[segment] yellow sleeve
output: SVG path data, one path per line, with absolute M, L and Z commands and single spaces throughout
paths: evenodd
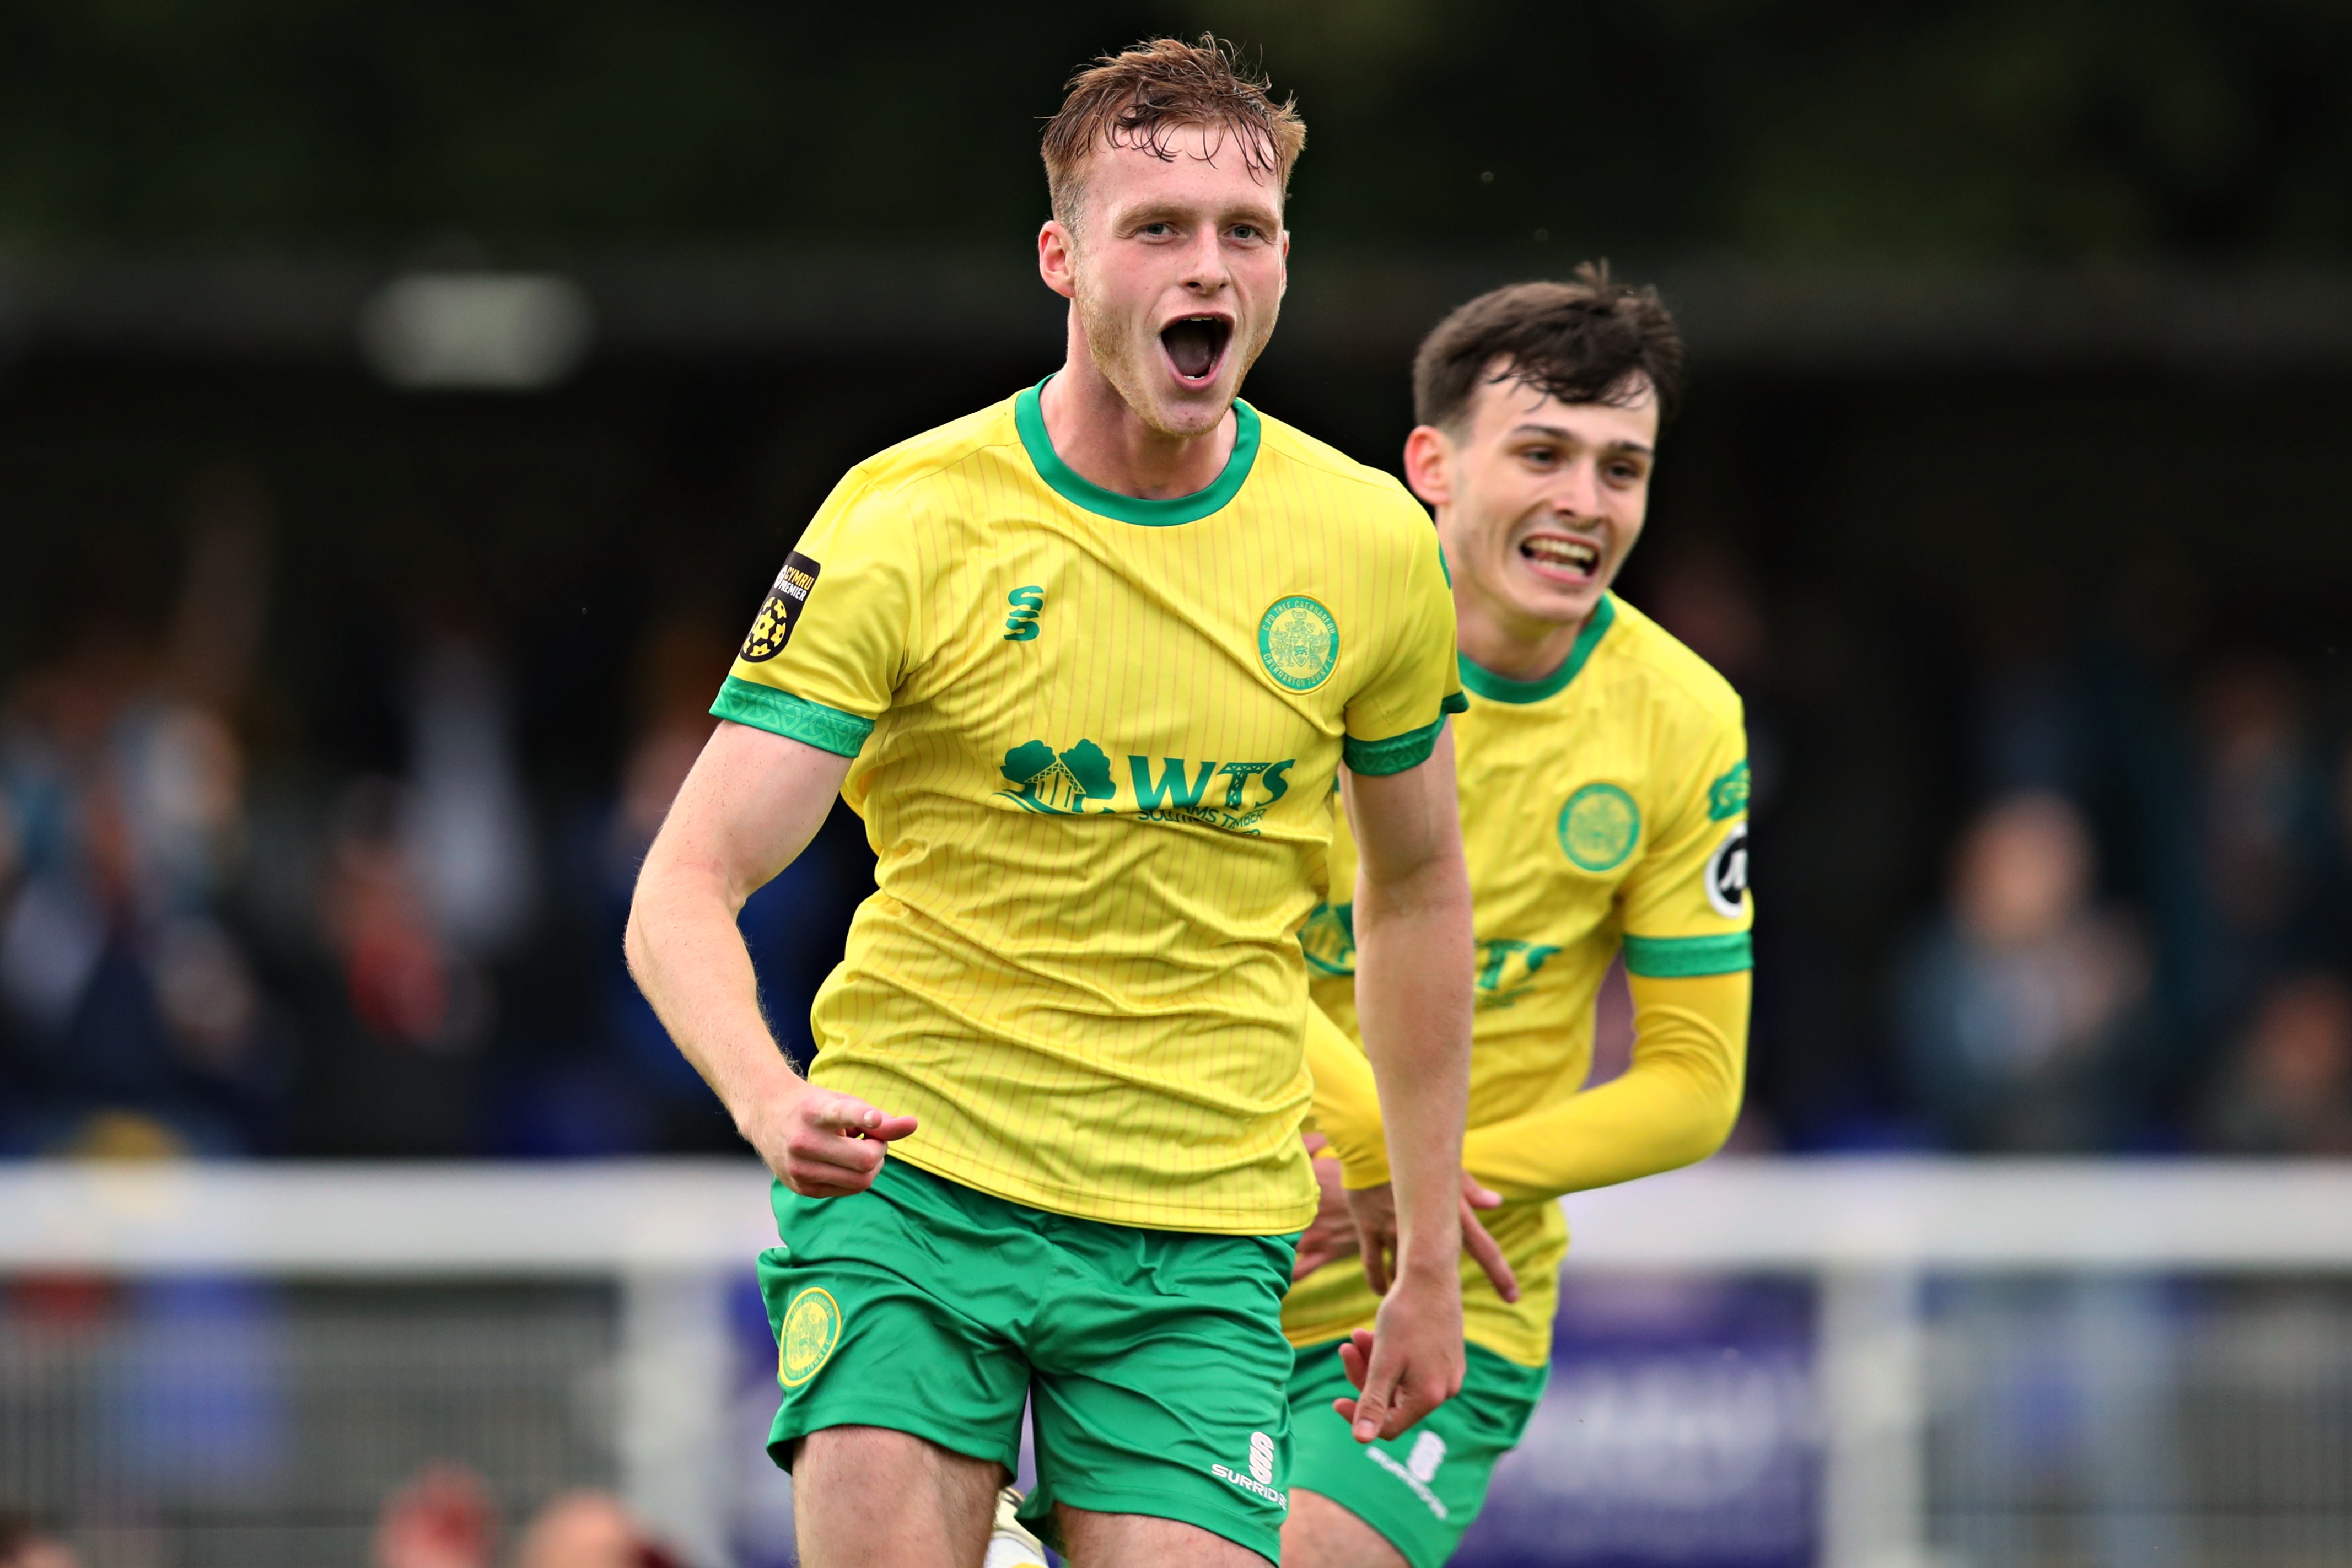
M 1629 976 L 1672 978 L 1724 974 L 1750 968 L 1753 901 L 1748 892 L 1748 779 L 1744 727 L 1736 714 L 1724 717 L 1688 748 L 1687 771 L 1675 791 L 1682 802 L 1629 873 L 1621 892 L 1624 961 Z
M 1633 1062 L 1622 1076 L 1547 1108 L 1475 1129 L 1465 1139 L 1465 1166 L 1477 1180 L 1511 1199 L 1538 1200 L 1650 1176 L 1696 1162 L 1717 1151 L 1731 1130 L 1741 1101 L 1752 977 L 1745 971 L 1672 978 L 1630 976 L 1637 1033 Z
M 856 757 L 906 674 L 910 660 L 910 629 L 919 587 L 919 553 L 862 475 L 855 470 L 836 486 L 792 551 L 763 601 L 711 712 L 719 717 L 766 729 L 842 756 Z
M 1350 771 L 1377 776 L 1399 773 L 1418 766 L 1431 755 L 1447 714 L 1465 710 L 1457 659 L 1454 606 L 1436 535 L 1415 503 L 1399 497 L 1418 520 L 1412 551 L 1400 582 L 1382 606 L 1389 622 L 1390 653 L 1369 683 L 1351 695 L 1345 713 L 1344 760 Z
M 1352 1190 L 1381 1185 L 1390 1181 L 1384 1131 L 1374 1074 L 1362 1050 L 1318 1006 L 1308 1004 L 1305 1053 L 1314 1082 L 1312 1117 L 1342 1165 L 1345 1186 Z

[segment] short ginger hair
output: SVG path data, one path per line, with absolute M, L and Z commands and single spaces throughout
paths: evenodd
M 1615 281 L 1605 261 L 1580 265 L 1570 281 L 1536 281 L 1507 286 L 1480 296 L 1453 311 L 1424 340 L 1414 357 L 1413 383 L 1416 423 L 1457 431 L 1481 386 L 1513 381 L 1566 403 L 1629 404 L 1649 392 L 1657 398 L 1662 420 L 1676 412 L 1682 391 L 1684 348 L 1675 322 L 1654 287 L 1635 287 Z
M 1101 57 L 1072 76 L 1064 105 L 1045 127 L 1042 146 L 1054 217 L 1075 232 L 1087 161 L 1097 150 L 1117 147 L 1144 148 L 1166 162 L 1177 155 L 1169 143 L 1172 131 L 1192 127 L 1209 127 L 1238 140 L 1247 166 L 1255 174 L 1271 174 L 1286 197 L 1290 172 L 1305 143 L 1306 129 L 1292 99 L 1274 101 L 1269 79 L 1245 70 L 1228 45 L 1205 33 L 1196 43 L 1165 37 L 1140 42 L 1118 54 Z

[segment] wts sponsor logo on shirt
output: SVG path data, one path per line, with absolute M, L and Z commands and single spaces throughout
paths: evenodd
M 1268 809 L 1289 791 L 1286 776 L 1297 759 L 1196 763 L 1175 758 L 1152 758 L 1130 755 L 1126 760 L 1137 813 L 1142 820 L 1204 825 L 1235 832 L 1254 832 Z M 1118 811 L 1118 789 L 1108 755 L 1091 740 L 1084 739 L 1059 752 L 1043 740 L 1030 740 L 1006 752 L 1000 772 L 1015 787 L 997 792 L 1024 810 L 1041 814 L 1102 814 Z

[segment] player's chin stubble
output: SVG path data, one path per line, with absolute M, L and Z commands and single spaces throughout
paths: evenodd
M 1110 309 L 1082 283 L 1074 298 L 1092 361 L 1139 419 L 1156 434 L 1174 439 L 1194 439 L 1214 429 L 1230 406 L 1230 398 L 1207 405 L 1172 400 L 1165 406 L 1155 394 L 1155 378 L 1165 370 L 1160 340 L 1139 324 Z M 1269 341 L 1274 322 L 1270 314 L 1263 324 L 1252 326 L 1246 345 L 1237 336 L 1228 346 L 1227 354 L 1242 353 L 1234 384 L 1236 390 Z M 1193 416 L 1177 423 L 1170 414 Z

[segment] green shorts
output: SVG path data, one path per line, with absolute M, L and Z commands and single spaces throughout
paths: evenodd
M 1359 1446 L 1331 1401 L 1353 1394 L 1333 1342 L 1298 1351 L 1289 1387 L 1294 1448 L 1290 1483 L 1336 1502 L 1371 1526 L 1416 1568 L 1442 1568 L 1483 1505 L 1494 1467 L 1520 1439 L 1546 1386 L 1549 1368 L 1525 1368 L 1475 1344 L 1469 1345 L 1463 1391 L 1396 1439 Z
M 1206 1529 L 1276 1562 L 1286 1500 L 1291 1349 L 1278 1325 L 1296 1238 L 1204 1235 L 1126 1227 L 1038 1210 L 941 1179 L 893 1157 L 865 1195 L 806 1199 L 777 1183 L 772 1198 L 782 1245 L 761 1255 L 759 1278 L 778 1344 L 782 1402 L 771 1431 L 769 1453 L 788 1469 L 795 1439 L 830 1426 L 877 1426 L 909 1433 L 958 1453 L 1016 1468 L 1024 1404 L 1032 1404 L 1038 1481 L 1023 1507 L 1023 1520 L 1055 1542 L 1054 1504 L 1173 1519 Z

